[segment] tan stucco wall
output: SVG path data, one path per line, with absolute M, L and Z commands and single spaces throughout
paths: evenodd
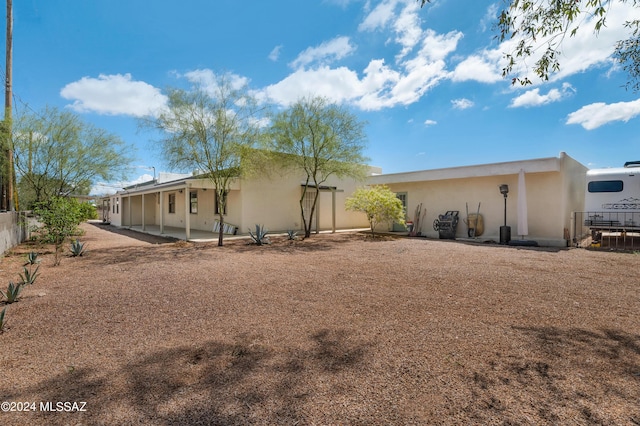
M 299 202 L 302 194 L 303 175 L 296 172 L 282 171 L 268 176 L 255 177 L 233 182 L 227 200 L 227 211 L 224 217 L 225 223 L 236 225 L 239 233 L 246 233 L 257 224 L 263 225 L 272 232 L 283 232 L 287 230 L 302 230 L 302 222 Z M 210 181 L 206 179 L 191 179 L 172 187 L 150 187 L 142 190 L 145 194 L 144 225 L 159 225 L 162 217 L 165 226 L 185 228 L 187 216 L 190 229 L 212 231 L 218 216 L 215 212 L 215 191 Z M 351 179 L 342 179 L 331 177 L 323 185 L 336 187 L 335 202 L 335 229 L 358 228 L 367 227 L 366 218 L 361 213 L 347 212 L 344 207 L 346 198 L 350 196 L 357 187 L 364 184 Z M 133 192 L 133 194 L 119 194 L 114 197 L 120 199 L 120 213 L 110 213 L 111 222 L 117 226 L 142 226 L 142 194 Z M 333 225 L 332 196 L 330 191 L 321 191 L 316 213 L 319 217 L 320 230 L 331 230 Z M 198 196 L 198 213 L 188 213 L 189 191 L 196 191 Z M 169 194 L 176 194 L 176 206 L 175 213 L 168 213 Z M 159 195 L 163 191 L 162 202 Z M 129 213 L 129 203 L 131 203 L 131 213 Z
M 465 204 L 468 203 L 469 213 L 475 213 L 479 202 L 484 224 L 482 239 L 499 241 L 499 230 L 504 220 L 504 199 L 499 190 L 500 184 L 508 184 L 510 189 L 507 199 L 507 225 L 511 226 L 512 239 L 518 239 L 517 218 L 518 173 L 521 168 L 526 174 L 529 233 L 525 238 L 538 241 L 542 245 L 561 246 L 565 244 L 565 229 L 571 230 L 572 212 L 583 210 L 586 167 L 562 152 L 559 157 L 444 169 L 371 176 L 364 182 L 332 177 L 322 185 L 337 188 L 335 209 L 336 229 L 367 228 L 368 223 L 364 214 L 344 210 L 345 201 L 359 186 L 385 184 L 395 192 L 407 192 L 407 219 L 413 221 L 416 207 L 420 202 L 426 213 L 420 231 L 428 237 L 438 238 L 439 233 L 433 229 L 433 221 L 448 210 L 459 210 L 460 218 L 456 237 L 467 237 L 466 212 Z M 303 229 L 299 203 L 302 192 L 303 173 L 288 171 L 281 171 L 270 176 L 253 177 L 234 182 L 229 194 L 225 222 L 238 226 L 240 233 L 246 233 L 257 224 L 263 225 L 272 232 Z M 145 225 L 159 225 L 162 216 L 165 226 L 185 228 L 187 214 L 191 229 L 211 231 L 216 219 L 214 202 L 215 192 L 207 179 L 188 179 L 179 183 L 145 189 Z M 321 192 L 318 207 L 320 230 L 330 230 L 333 224 L 332 193 Z M 110 213 L 111 222 L 117 226 L 129 226 L 129 196 L 120 194 L 114 197 L 120 199 L 120 213 Z M 142 198 L 138 192 L 131 197 L 131 225 L 142 224 Z M 198 192 L 198 214 L 188 214 L 189 190 Z M 168 214 L 168 196 L 171 192 L 176 195 L 176 213 Z M 158 191 L 163 191 L 162 205 L 158 204 Z M 379 169 L 370 171 L 380 173 Z M 384 229 L 390 229 L 386 223 Z
M 455 237 L 466 237 L 468 228 L 462 219 L 466 218 L 466 203 L 470 213 L 475 213 L 480 202 L 480 213 L 483 217 L 484 227 L 483 238 L 499 240 L 499 229 L 504 223 L 504 198 L 499 191 L 499 185 L 504 184 L 510 185 L 507 200 L 507 225 L 511 227 L 512 238 L 517 239 L 517 216 L 518 174 L 512 175 L 453 179 L 439 181 L 421 182 L 388 185 L 393 192 L 407 192 L 408 219 L 413 221 L 417 204 L 422 203 L 423 212 L 426 208 L 426 215 L 420 231 L 429 237 L 438 238 L 439 233 L 433 229 L 433 222 L 442 214 L 451 210 L 458 210 L 460 220 Z M 560 214 L 562 206 L 561 193 L 557 189 L 562 183 L 559 173 L 531 173 L 526 175 L 529 239 L 533 236 L 543 240 L 562 238 L 562 233 L 558 235 L 557 231 L 561 223 Z
M 587 168 L 562 152 L 559 157 L 546 159 L 419 172 L 412 172 L 394 175 L 384 175 L 371 178 L 370 184 L 387 184 L 393 192 L 407 192 L 408 219 L 413 221 L 416 207 L 420 202 L 426 210 L 426 216 L 420 230 L 429 237 L 438 238 L 439 233 L 433 229 L 433 223 L 439 215 L 451 210 L 458 210 L 460 219 L 455 237 L 467 237 L 468 228 L 462 219 L 466 217 L 466 202 L 470 213 L 475 213 L 480 202 L 480 210 L 484 223 L 484 232 L 481 238 L 499 242 L 499 229 L 504 223 L 504 199 L 498 190 L 501 184 L 510 185 L 507 200 L 507 225 L 511 227 L 511 239 L 519 239 L 517 223 L 518 173 L 521 167 L 525 172 L 527 198 L 528 234 L 524 239 L 535 240 L 541 245 L 554 246 L 566 246 L 565 229 L 571 230 L 572 212 L 581 210 L 584 202 L 584 183 Z
M 301 230 L 303 226 L 299 201 L 302 195 L 302 188 L 301 184 L 304 180 L 304 174 L 283 171 L 268 177 L 250 179 L 242 182 L 242 218 L 243 232 L 247 232 L 248 228 L 253 228 L 255 224 L 262 224 L 270 230 L 276 232 L 290 230 Z M 322 185 L 330 187 L 336 187 L 337 191 L 335 195 L 336 229 L 368 227 L 366 217 L 359 213 L 347 212 L 344 207 L 346 198 L 352 194 L 358 186 L 365 184 L 351 179 L 341 179 L 332 176 Z M 319 224 L 320 230 L 331 230 L 333 225 L 332 202 L 332 195 L 330 191 L 321 191 L 316 212 L 319 216 Z
M 584 211 L 585 207 L 586 174 L 589 169 L 566 154 L 563 158 L 562 168 L 563 180 L 563 190 L 565 205 L 563 211 L 564 222 L 563 227 L 569 230 L 570 235 L 573 235 L 574 230 L 573 217 L 573 213 Z

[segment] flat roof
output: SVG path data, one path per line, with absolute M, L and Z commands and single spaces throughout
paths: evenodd
M 568 157 L 565 152 L 561 152 L 559 157 L 554 157 L 526 160 L 476 165 L 447 168 L 377 175 L 368 177 L 369 182 L 375 184 L 387 184 L 454 179 L 507 175 L 518 174 L 522 168 L 526 173 L 557 172 L 561 170 L 562 159 Z

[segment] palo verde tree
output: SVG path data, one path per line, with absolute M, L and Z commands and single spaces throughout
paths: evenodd
M 271 151 L 282 155 L 277 156 L 286 167 L 304 172 L 304 180 L 300 202 L 305 238 L 310 237 L 315 212 L 321 187 L 331 176 L 361 178 L 366 174 L 366 159 L 363 155 L 365 144 L 364 123 L 344 108 L 332 103 L 321 97 L 303 98 L 287 109 L 276 115 L 273 121 L 268 140 Z M 306 197 L 312 197 L 309 206 L 305 208 Z
M 560 70 L 560 60 L 563 42 L 566 38 L 575 36 L 583 24 L 589 23 L 592 28 L 587 28 L 596 37 L 602 28 L 607 25 L 607 16 L 612 8 L 625 4 L 631 4 L 635 7 L 640 7 L 640 0 L 505 0 L 506 5 L 498 15 L 496 26 L 499 41 L 518 40 L 513 50 L 505 53 L 506 65 L 502 70 L 503 78 L 513 74 L 520 64 L 524 64 L 529 57 L 537 57 L 532 71 L 542 80 L 548 80 L 551 74 Z M 628 38 L 615 42 L 613 57 L 628 74 L 627 87 L 637 92 L 640 88 L 640 19 L 631 19 L 623 24 L 628 32 Z M 511 79 L 513 84 L 518 83 L 525 85 L 533 84 L 528 77 L 515 76 Z M 432 0 L 416 0 L 423 6 Z M 545 50 L 540 54 L 541 49 Z
M 395 222 L 401 224 L 405 224 L 405 211 L 401 200 L 386 186 L 382 185 L 368 188 L 358 188 L 351 197 L 347 198 L 345 205 L 346 209 L 350 211 L 356 211 L 365 213 L 370 225 L 372 237 L 377 225 L 384 222 Z
M 217 203 L 216 207 L 220 224 L 218 245 L 223 246 L 223 229 L 227 198 L 232 182 L 250 173 L 252 163 L 249 158 L 253 147 L 258 141 L 261 131 L 259 115 L 260 111 L 255 100 L 245 85 L 237 85 L 229 75 L 218 75 L 212 87 L 197 85 L 192 90 L 170 89 L 167 108 L 154 118 L 147 118 L 144 123 L 162 132 L 161 146 L 166 160 L 170 166 L 183 170 L 199 169 L 210 181 L 215 189 Z
M 73 195 L 88 195 L 92 184 L 96 179 L 107 180 L 124 177 L 130 161 L 129 154 L 132 148 L 124 143 L 119 137 L 85 122 L 77 115 L 71 112 L 48 107 L 40 112 L 19 114 L 14 121 L 13 130 L 13 141 L 15 157 L 15 166 L 21 205 L 27 209 L 45 203 L 53 197 Z

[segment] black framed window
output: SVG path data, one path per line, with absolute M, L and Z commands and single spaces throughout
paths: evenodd
M 189 195 L 190 199 L 190 210 L 189 210 L 191 214 L 197 214 L 198 210 L 198 196 L 197 191 L 190 191 Z
M 588 184 L 588 192 L 592 193 L 613 192 L 622 192 L 624 186 L 623 181 L 619 180 L 608 180 L 604 181 L 590 181 Z
M 176 197 L 175 193 L 171 194 L 168 194 L 168 213 L 175 213 L 176 201 Z

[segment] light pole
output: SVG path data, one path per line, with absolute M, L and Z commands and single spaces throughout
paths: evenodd
M 511 230 L 509 226 L 507 226 L 507 195 L 509 191 L 509 188 L 507 184 L 503 184 L 499 186 L 500 192 L 504 197 L 504 225 L 500 227 L 500 244 L 508 244 L 511 238 Z

